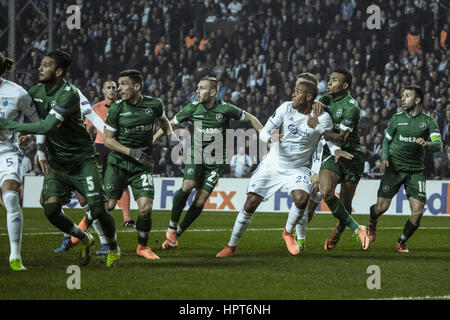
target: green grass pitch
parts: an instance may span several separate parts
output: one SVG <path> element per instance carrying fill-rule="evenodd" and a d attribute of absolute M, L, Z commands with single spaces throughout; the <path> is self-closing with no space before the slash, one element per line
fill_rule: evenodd
<path fill-rule="evenodd" d="M 75 247 L 64 253 L 52 252 L 60 245 L 61 233 L 48 222 L 41 209 L 24 209 L 24 232 L 22 246 L 22 259 L 28 271 L 18 273 L 11 271 L 8 264 L 9 246 L 4 209 L 0 215 L 0 299 L 122 299 L 171 300 L 279 300 L 398 299 L 450 299 L 450 219 L 446 217 L 423 217 L 421 227 L 407 243 L 411 253 L 402 254 L 395 252 L 396 241 L 408 216 L 384 216 L 380 218 L 376 242 L 364 253 L 349 229 L 344 233 L 336 249 L 329 252 L 323 251 L 323 244 L 337 220 L 329 214 L 317 214 L 309 226 L 306 249 L 298 256 L 291 256 L 287 251 L 281 235 L 288 214 L 256 213 L 236 252 L 236 257 L 221 259 L 215 258 L 215 254 L 227 243 L 237 213 L 204 212 L 191 227 L 179 240 L 179 249 L 166 251 L 160 249 L 170 216 L 169 212 L 153 211 L 153 226 L 149 244 L 160 257 L 160 261 L 146 261 L 136 255 L 137 231 L 124 228 L 120 210 L 112 212 L 118 227 L 118 238 L 123 257 L 116 268 L 106 270 L 104 257 L 94 255 L 89 265 L 81 268 L 81 289 L 68 289 L 67 281 L 71 274 L 66 272 L 69 266 L 78 264 L 79 248 Z M 367 285 L 372 274 L 367 268 L 373 265 L 379 266 L 380 289 L 369 289 Z M 65 210 L 77 223 L 82 217 L 82 210 Z M 355 215 L 355 220 L 366 226 L 368 215 Z M 94 235 L 96 239 L 95 252 L 99 245 L 98 237 Z"/>

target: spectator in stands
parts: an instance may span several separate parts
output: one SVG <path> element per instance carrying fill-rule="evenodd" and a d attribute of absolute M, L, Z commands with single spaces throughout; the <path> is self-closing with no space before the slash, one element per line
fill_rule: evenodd
<path fill-rule="evenodd" d="M 234 155 L 233 156 L 230 161 L 230 177 L 235 177 L 239 178 L 248 177 L 249 174 L 251 170 L 252 165 L 253 165 L 252 161 L 249 156 L 245 153 L 245 149 L 243 146 L 239 147 L 238 153 Z"/>

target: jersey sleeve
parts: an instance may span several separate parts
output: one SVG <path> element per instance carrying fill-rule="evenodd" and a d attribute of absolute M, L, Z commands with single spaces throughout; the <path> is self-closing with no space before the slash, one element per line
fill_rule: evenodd
<path fill-rule="evenodd" d="M 228 114 L 230 119 L 241 120 L 241 121 L 244 120 L 245 116 L 245 115 L 244 111 L 240 108 L 232 104 L 228 103 Z"/>
<path fill-rule="evenodd" d="M 395 136 L 396 130 L 396 116 L 392 117 L 388 124 L 387 128 L 385 132 L 385 139 L 392 141 L 393 137 Z"/>
<path fill-rule="evenodd" d="M 56 117 L 61 122 L 68 118 L 79 111 L 80 99 L 79 95 L 71 90 L 68 90 L 65 94 L 61 95 L 57 100 L 51 103 L 51 110 L 49 113 Z"/>
<path fill-rule="evenodd" d="M 164 105 L 163 101 L 160 99 L 158 99 L 159 103 L 158 107 L 156 109 L 156 117 L 159 118 L 163 118 L 161 117 L 165 116 Z"/>
<path fill-rule="evenodd" d="M 114 131 L 114 132 L 118 131 L 119 125 L 118 117 L 119 113 L 119 103 L 115 103 L 110 106 L 110 107 L 108 111 L 105 123 L 105 127 L 107 130 Z"/>
<path fill-rule="evenodd" d="M 259 134 L 259 139 L 266 143 L 267 143 L 272 134 L 273 130 L 278 128 L 282 125 L 284 117 L 286 113 L 287 103 L 284 103 L 276 109 L 274 113 L 268 120 L 264 126 L 261 130 Z"/>
<path fill-rule="evenodd" d="M 350 107 L 352 108 L 345 108 L 344 112 L 343 117 L 339 125 L 339 128 L 344 131 L 348 131 L 353 132 L 354 128 L 358 121 L 359 113 L 359 109 L 355 107 Z"/>
<path fill-rule="evenodd" d="M 183 122 L 188 121 L 191 119 L 191 116 L 195 109 L 198 103 L 199 102 L 194 102 L 187 105 L 179 112 L 175 115 L 173 119 L 176 125 Z"/>
<path fill-rule="evenodd" d="M 19 108 L 26 118 L 32 122 L 36 122 L 41 120 L 38 114 L 35 106 L 30 95 L 24 90 L 23 89 L 23 93 L 20 96 L 17 103 L 18 108 Z"/>
<path fill-rule="evenodd" d="M 433 119 L 430 119 L 429 125 L 430 139 L 433 140 L 439 138 L 441 139 L 441 136 L 439 126 L 436 120 L 432 118 Z"/>

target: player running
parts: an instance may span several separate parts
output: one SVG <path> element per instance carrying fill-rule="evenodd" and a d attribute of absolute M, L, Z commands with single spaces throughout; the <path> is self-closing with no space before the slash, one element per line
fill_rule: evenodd
<path fill-rule="evenodd" d="M 378 191 L 377 204 L 370 206 L 370 217 L 368 227 L 370 241 L 375 241 L 376 235 L 376 228 L 378 219 L 389 207 L 393 198 L 397 193 L 403 184 L 411 207 L 411 216 L 406 222 L 402 233 L 397 242 L 397 251 L 402 253 L 409 252 L 406 246 L 406 242 L 418 228 L 423 214 L 426 201 L 426 181 L 424 171 L 424 157 L 425 151 L 438 152 L 442 149 L 442 141 L 437 120 L 422 111 L 424 97 L 422 88 L 415 86 L 406 86 L 401 96 L 401 105 L 404 111 L 396 114 L 391 118 L 383 140 L 382 149 L 382 160 L 381 169 L 383 173 Z"/>
<path fill-rule="evenodd" d="M 300 254 L 300 248 L 292 233 L 294 228 L 302 217 L 312 188 L 310 177 L 311 173 L 310 166 L 311 157 L 321 136 L 320 132 L 308 126 L 308 117 L 312 112 L 312 106 L 317 94 L 317 85 L 311 81 L 306 81 L 301 79 L 297 80 L 295 90 L 292 96 L 293 100 L 282 104 L 269 119 L 260 134 L 260 139 L 264 142 L 271 140 L 272 146 L 266 157 L 254 172 L 250 180 L 247 191 L 247 198 L 243 208 L 239 213 L 236 219 L 229 243 L 215 256 L 219 258 L 234 256 L 236 248 L 243 234 L 247 229 L 253 215 L 260 203 L 271 196 L 278 190 L 283 187 L 287 188 L 293 199 L 293 204 L 289 211 L 288 218 L 282 236 L 286 243 L 289 254 L 296 255 Z M 328 113 L 323 113 L 317 118 L 322 127 L 331 130 L 333 125 L 332 120 Z M 330 143 L 331 149 L 337 160 L 341 155 L 349 158 L 353 157 Z M 283 128 L 280 136 L 278 133 L 278 128 Z"/>
<path fill-rule="evenodd" d="M 118 91 L 122 99 L 110 106 L 105 124 L 104 139 L 105 146 L 112 150 L 108 156 L 108 163 L 105 174 L 104 180 L 107 196 L 107 210 L 113 210 L 117 202 L 121 198 L 124 188 L 130 185 L 138 207 L 139 215 L 136 221 L 136 229 L 138 233 L 138 245 L 136 251 L 138 255 L 146 259 L 156 260 L 160 258 L 147 246 L 152 224 L 152 219 L 151 215 L 154 195 L 153 172 L 154 165 L 151 157 L 154 122 L 157 121 L 159 125 L 171 141 L 178 141 L 164 112 L 164 106 L 161 99 L 140 94 L 143 87 L 143 79 L 141 73 L 136 70 L 125 70 L 120 73 Z"/>
<path fill-rule="evenodd" d="M 184 177 L 181 189 L 175 195 L 172 208 L 171 218 L 165 240 L 162 245 L 162 249 L 169 249 L 178 247 L 178 239 L 181 235 L 194 221 L 201 214 L 204 205 L 219 179 L 220 175 L 226 167 L 225 161 L 226 157 L 225 137 L 226 131 L 232 119 L 248 122 L 259 132 L 262 126 L 256 117 L 229 103 L 224 102 L 216 97 L 219 88 L 217 79 L 213 77 L 205 77 L 199 81 L 196 93 L 199 100 L 186 105 L 170 122 L 173 127 L 185 121 L 192 121 L 194 125 L 194 133 L 192 137 L 192 145 L 188 159 L 191 161 L 184 166 Z M 216 141 L 212 132 L 222 137 L 222 145 L 220 149 L 220 154 L 215 154 L 212 159 L 204 157 L 206 149 Z M 178 226 L 181 215 L 190 194 L 195 187 L 197 191 L 194 201 L 187 211 L 182 221 Z M 163 135 L 160 129 L 154 136 L 153 143 Z M 196 154 L 197 148 L 201 153 Z M 201 147 L 195 147 L 201 143 Z"/>
<path fill-rule="evenodd" d="M 352 159 L 341 159 L 337 162 L 326 145 L 324 149 L 323 160 L 320 171 L 320 189 L 323 198 L 333 214 L 339 221 L 332 233 L 326 240 L 324 246 L 325 252 L 335 248 L 345 227 L 349 226 L 357 236 L 364 250 L 368 249 L 369 243 L 366 227 L 358 224 L 351 215 L 352 209 L 352 201 L 358 184 L 363 172 L 364 164 L 364 158 L 359 141 L 359 125 L 360 109 L 356 100 L 351 97 L 348 91 L 352 83 L 352 75 L 350 71 L 343 69 L 337 69 L 330 76 L 327 89 L 328 94 L 322 97 L 321 101 L 330 106 L 327 110 L 333 120 L 334 129 L 328 130 L 322 127 L 315 116 L 308 119 L 308 124 L 323 134 L 325 140 L 333 142 L 354 156 Z M 341 183 L 340 198 L 335 195 L 336 186 Z"/>
<path fill-rule="evenodd" d="M 70 55 L 60 50 L 53 50 L 44 57 L 39 68 L 39 83 L 28 90 L 36 106 L 37 112 L 44 121 L 33 123 L 18 123 L 0 118 L 0 128 L 31 132 L 31 133 L 46 134 L 47 138 L 46 144 L 49 151 L 49 164 L 51 169 L 49 173 L 44 174 L 44 212 L 46 216 L 53 225 L 62 231 L 80 239 L 82 246 L 80 257 L 80 265 L 87 265 L 90 260 L 90 249 L 94 243 L 93 236 L 82 230 L 66 215 L 60 211 L 64 201 L 72 190 L 77 190 L 86 198 L 90 209 L 92 219 L 99 219 L 110 249 L 107 256 L 107 267 L 113 266 L 120 259 L 121 253 L 117 243 L 114 219 L 105 209 L 105 197 L 102 180 L 93 143 L 85 127 L 80 111 L 80 98 L 77 88 L 64 80 L 64 76 L 71 63 Z"/>
<path fill-rule="evenodd" d="M 23 226 L 23 214 L 20 205 L 19 190 L 23 178 L 21 170 L 21 163 L 24 155 L 19 148 L 18 132 L 3 129 L 0 133 L 0 182 L 3 202 L 6 212 L 7 226 L 10 244 L 10 255 L 9 260 L 11 269 L 15 271 L 22 271 L 26 269 L 22 262 L 20 251 L 21 251 L 22 234 Z M 21 122 L 26 118 L 32 122 L 41 121 L 30 96 L 22 87 L 1 77 L 5 72 L 9 72 L 13 69 L 14 61 L 8 58 L 0 51 L 0 117 L 6 119 Z M 41 140 L 42 136 L 37 139 Z"/>

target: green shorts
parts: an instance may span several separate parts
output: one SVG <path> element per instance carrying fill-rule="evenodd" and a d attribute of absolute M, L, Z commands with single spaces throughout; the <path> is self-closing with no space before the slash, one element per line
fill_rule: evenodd
<path fill-rule="evenodd" d="M 404 185 L 406 194 L 408 197 L 412 197 L 424 203 L 426 202 L 426 181 L 424 173 L 421 171 L 410 172 L 404 171 L 396 171 L 390 166 L 385 169 L 383 173 L 378 191 L 378 197 L 387 198 L 391 199 L 397 194 L 401 186 Z"/>
<path fill-rule="evenodd" d="M 103 182 L 101 174 L 101 165 L 96 157 L 92 157 L 83 162 L 69 171 L 52 167 L 50 173 L 44 175 L 43 190 L 44 201 L 48 200 L 51 197 L 56 196 L 61 198 L 62 202 L 66 202 L 68 197 L 71 197 L 72 191 L 77 191 L 86 198 L 88 204 L 96 204 L 105 202 L 105 193 L 103 187 Z"/>
<path fill-rule="evenodd" d="M 191 180 L 196 181 L 196 189 L 203 190 L 207 191 L 211 193 L 215 187 L 218 180 L 225 168 L 225 165 L 215 165 L 193 164 L 186 164 L 184 170 L 184 180 Z"/>
<path fill-rule="evenodd" d="M 363 173 L 364 169 L 364 163 L 365 161 L 363 153 L 358 152 L 354 152 L 353 155 L 354 156 L 352 160 L 341 158 L 339 159 L 338 163 L 335 163 L 335 158 L 331 155 L 323 160 L 320 170 L 326 169 L 334 172 L 340 176 L 341 182 L 346 181 L 351 181 L 355 183 L 358 183 Z"/>
<path fill-rule="evenodd" d="M 119 200 L 121 197 L 124 189 L 129 185 L 131 186 L 133 196 L 135 200 L 142 197 L 154 198 L 154 183 L 152 175 L 153 173 L 153 163 L 149 166 L 143 166 L 130 161 L 126 161 L 115 157 L 110 154 L 108 157 L 108 162 L 104 177 L 104 183 L 107 199 Z"/>

